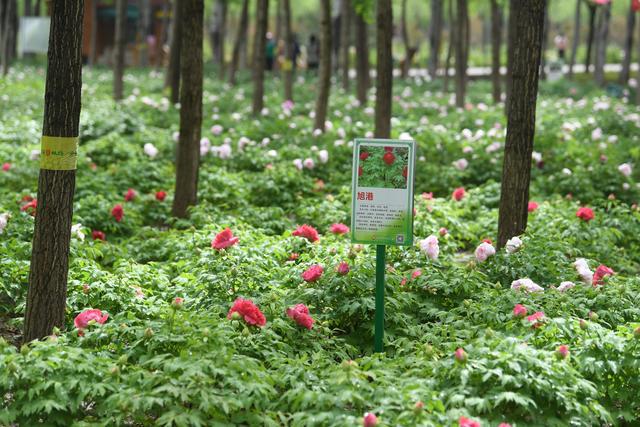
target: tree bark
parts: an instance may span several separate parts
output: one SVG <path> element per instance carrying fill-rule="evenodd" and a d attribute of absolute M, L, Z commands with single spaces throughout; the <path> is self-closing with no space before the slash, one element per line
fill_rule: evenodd
<path fill-rule="evenodd" d="M 597 84 L 601 86 L 605 84 L 605 77 L 604 68 L 606 61 L 606 51 L 608 42 L 609 24 L 611 13 L 611 3 L 602 6 L 600 24 L 598 27 L 598 42 L 596 48 L 596 53 L 594 73 L 594 77 Z"/>
<path fill-rule="evenodd" d="M 340 28 L 341 32 L 340 41 L 340 55 L 341 59 L 340 62 L 342 73 L 342 86 L 345 91 L 349 89 L 349 49 L 350 45 L 351 9 L 351 0 L 342 0 L 341 5 L 341 23 Z"/>
<path fill-rule="evenodd" d="M 638 37 L 639 41 L 637 45 L 638 70 L 636 79 L 638 83 L 636 87 L 636 104 L 640 106 L 640 25 L 638 25 L 638 29 L 639 29 L 638 33 Z"/>
<path fill-rule="evenodd" d="M 332 67 L 332 39 L 331 16 L 331 0 L 320 0 L 321 10 L 320 35 L 320 61 L 319 65 L 318 90 L 316 101 L 314 129 L 319 129 L 324 132 L 327 113 L 330 89 L 330 82 Z"/>
<path fill-rule="evenodd" d="M 146 40 L 149 33 L 151 22 L 151 0 L 138 0 L 139 13 L 138 22 L 139 45 L 143 47 L 140 50 L 140 64 L 144 67 L 149 66 L 149 56 L 150 54 Z"/>
<path fill-rule="evenodd" d="M 40 7 L 41 1 L 42 0 L 36 0 L 34 7 L 33 14 L 34 12 L 34 16 L 40 16 L 40 12 L 41 6 Z"/>
<path fill-rule="evenodd" d="M 354 15 L 355 21 L 355 34 L 356 62 L 357 83 L 356 95 L 360 105 L 365 105 L 367 102 L 367 93 L 370 86 L 370 66 L 369 59 L 368 36 L 368 25 L 364 18 L 361 14 L 356 12 Z"/>
<path fill-rule="evenodd" d="M 167 77 L 165 85 L 170 87 L 171 92 L 170 99 L 172 104 L 176 104 L 180 98 L 181 61 L 182 34 L 183 30 L 182 25 L 183 17 L 183 0 L 173 0 L 174 2 L 172 8 L 172 25 L 170 49 L 170 54 Z"/>
<path fill-rule="evenodd" d="M 449 40 L 446 60 L 445 61 L 444 84 L 444 92 L 449 92 L 449 84 L 450 74 L 449 74 L 451 63 L 452 58 L 457 44 L 456 39 L 456 18 L 454 14 L 454 0 L 449 0 L 448 7 L 449 29 Z"/>
<path fill-rule="evenodd" d="M 573 69 L 576 62 L 577 51 L 578 49 L 580 36 L 581 14 L 581 6 L 582 0 L 576 0 L 576 9 L 574 21 L 574 32 L 572 44 L 572 50 L 569 64 L 568 65 L 568 78 L 572 79 L 574 74 Z"/>
<path fill-rule="evenodd" d="M 502 35 L 502 9 L 497 0 L 491 0 L 491 30 L 492 76 L 492 93 L 494 103 L 499 103 L 501 99 L 501 86 L 500 63 L 500 59 Z"/>
<path fill-rule="evenodd" d="M 507 37 L 508 37 L 507 46 L 507 60 L 506 87 L 506 91 L 505 114 L 508 114 L 508 109 L 510 104 L 511 90 L 512 89 L 513 57 L 514 47 L 516 42 L 515 37 L 517 24 L 515 11 L 518 6 L 518 0 L 509 0 L 508 32 Z"/>
<path fill-rule="evenodd" d="M 229 84 L 236 85 L 236 74 L 239 66 L 241 50 L 243 45 L 246 45 L 246 36 L 248 24 L 248 12 L 249 0 L 244 0 L 243 2 L 240 19 L 237 31 L 236 38 L 234 45 L 231 64 L 230 63 Z"/>
<path fill-rule="evenodd" d="M 548 49 L 549 29 L 549 21 L 548 8 L 546 8 L 545 12 L 543 32 L 543 37 L 541 57 L 540 79 L 544 81 L 547 79 L 546 66 L 547 61 L 546 60 L 546 53 Z"/>
<path fill-rule="evenodd" d="M 515 8 L 511 10 L 516 22 L 512 63 L 512 93 L 509 99 L 510 104 L 507 115 L 507 132 L 502 176 L 498 231 L 498 248 L 503 247 L 509 238 L 523 234 L 527 224 L 531 161 L 534 139 L 536 106 L 541 55 L 546 0 L 515 1 Z"/>
<path fill-rule="evenodd" d="M 3 75 L 7 75 L 9 70 L 10 65 L 15 55 L 15 51 L 17 28 L 17 9 L 16 0 L 5 0 L 3 26 L 2 33 L 2 42 L 0 46 L 1 60 L 2 71 Z"/>
<path fill-rule="evenodd" d="M 200 159 L 200 144 L 202 120 L 203 58 L 204 0 L 179 0 L 183 3 L 182 30 L 181 67 L 182 83 L 180 93 L 180 132 L 176 163 L 176 184 L 175 195 L 172 210 L 173 216 L 180 218 L 187 218 L 187 209 L 197 203 L 198 174 Z"/>
<path fill-rule="evenodd" d="M 407 0 L 403 0 L 402 3 L 401 15 L 402 13 L 401 19 L 402 37 L 405 50 L 405 57 L 402 63 L 401 74 L 402 79 L 408 77 L 410 68 L 414 57 L 417 52 L 417 47 L 411 45 L 408 32 L 406 16 L 406 4 Z"/>
<path fill-rule="evenodd" d="M 429 37 L 430 51 L 428 65 L 428 72 L 432 79 L 436 77 L 437 70 L 439 65 L 439 56 L 441 47 L 442 39 L 443 15 L 443 0 L 431 0 L 431 23 L 429 31 Z"/>
<path fill-rule="evenodd" d="M 219 66 L 220 74 L 220 78 L 224 80 L 225 68 L 225 52 L 226 26 L 228 6 L 226 0 L 216 0 L 214 8 L 214 12 L 212 17 L 211 34 L 211 43 L 213 62 Z"/>
<path fill-rule="evenodd" d="M 24 16 L 32 16 L 32 4 L 31 0 L 24 0 Z"/>
<path fill-rule="evenodd" d="M 90 46 L 89 61 L 89 65 L 92 67 L 96 65 L 97 49 L 97 0 L 91 0 L 91 8 L 90 12 L 91 16 Z"/>
<path fill-rule="evenodd" d="M 633 3 L 630 0 L 630 7 L 627 18 L 627 29 L 624 46 L 624 57 L 622 63 L 622 69 L 619 78 L 619 83 L 623 85 L 627 85 L 630 77 L 630 68 L 633 49 L 633 42 L 635 26 L 635 17 L 636 13 L 632 7 Z"/>
<path fill-rule="evenodd" d="M 283 0 L 275 0 L 276 16 L 276 25 L 275 29 L 274 40 L 276 41 L 276 45 L 281 38 L 283 38 L 284 31 L 283 30 Z"/>
<path fill-rule="evenodd" d="M 293 101 L 293 68 L 296 64 L 293 64 L 293 52 L 294 48 L 293 43 L 293 36 L 291 26 L 291 11 L 290 0 L 283 0 L 282 9 L 283 7 L 283 17 L 284 39 L 285 47 L 284 51 L 285 57 L 285 65 L 283 70 L 284 90 L 284 99 Z"/>
<path fill-rule="evenodd" d="M 393 64 L 392 51 L 393 22 L 392 7 L 391 0 L 378 0 L 377 5 L 377 61 L 376 68 L 377 72 L 376 85 L 375 114 L 375 131 L 374 133 L 377 138 L 390 138 L 391 129 L 392 95 Z"/>
<path fill-rule="evenodd" d="M 268 0 L 257 0 L 256 32 L 255 37 L 253 57 L 253 81 L 254 85 L 253 98 L 253 115 L 256 116 L 260 114 L 264 104 L 264 76 L 266 57 L 266 35 L 268 24 Z"/>
<path fill-rule="evenodd" d="M 468 0 L 457 0 L 457 9 L 459 21 L 456 27 L 456 72 L 455 76 L 456 88 L 456 107 L 463 108 L 465 104 L 465 100 L 467 80 L 467 66 L 469 50 L 469 29 Z"/>
<path fill-rule="evenodd" d="M 66 301 L 68 265 L 76 171 L 41 169 L 38 182 L 37 209 L 35 221 L 24 327 L 24 341 L 28 342 L 51 334 L 54 327 L 64 328 Z M 79 137 L 79 119 L 81 107 L 82 65 L 82 38 L 84 1 L 56 1 L 50 3 L 51 16 L 43 127 L 43 136 Z"/>
<path fill-rule="evenodd" d="M 113 92 L 114 100 L 118 101 L 123 98 L 123 77 L 125 64 L 126 34 L 126 29 L 127 19 L 126 14 L 127 4 L 127 0 L 116 0 L 116 16 L 114 63 L 114 81 Z"/>
<path fill-rule="evenodd" d="M 591 59 L 592 48 L 594 39 L 595 26 L 596 8 L 595 4 L 587 3 L 589 12 L 589 29 L 587 39 L 587 48 L 585 62 L 585 72 L 587 75 L 590 71 Z"/>

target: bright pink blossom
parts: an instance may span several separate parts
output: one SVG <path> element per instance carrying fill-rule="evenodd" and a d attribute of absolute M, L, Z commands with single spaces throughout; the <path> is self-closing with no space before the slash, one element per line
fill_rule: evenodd
<path fill-rule="evenodd" d="M 533 212 L 538 209 L 539 205 L 538 203 L 534 201 L 530 201 L 529 203 L 528 201 L 528 211 L 529 213 Z"/>
<path fill-rule="evenodd" d="M 303 304 L 298 304 L 293 307 L 286 310 L 287 316 L 295 321 L 299 325 L 309 330 L 313 328 L 314 319 L 310 316 L 308 307 Z"/>
<path fill-rule="evenodd" d="M 128 202 L 134 200 L 137 195 L 136 191 L 134 189 L 130 188 L 129 188 L 126 193 L 125 196 L 125 201 Z"/>
<path fill-rule="evenodd" d="M 454 190 L 452 194 L 452 198 L 457 201 L 459 201 L 463 199 L 465 197 L 466 193 L 465 189 L 463 187 L 459 187 Z"/>
<path fill-rule="evenodd" d="M 587 207 L 581 207 L 576 211 L 576 216 L 586 222 L 590 221 L 591 220 L 595 217 L 593 210 Z"/>
<path fill-rule="evenodd" d="M 349 273 L 350 272 L 350 268 L 348 263 L 343 261 L 338 266 L 336 270 L 338 274 L 343 275 L 345 275 Z"/>
<path fill-rule="evenodd" d="M 307 282 L 314 282 L 318 280 L 322 275 L 324 271 L 322 266 L 317 264 L 313 265 L 303 272 L 301 276 L 302 276 L 303 280 Z"/>
<path fill-rule="evenodd" d="M 81 331 L 87 327 L 91 321 L 95 321 L 95 323 L 104 324 L 107 320 L 109 316 L 107 313 L 103 313 L 100 309 L 89 309 L 82 312 L 75 317 L 74 322 L 75 327 Z"/>
<path fill-rule="evenodd" d="M 313 227 L 309 225 L 304 224 L 304 225 L 298 227 L 292 234 L 293 236 L 297 236 L 305 238 L 311 242 L 315 242 L 319 240 L 319 236 L 317 230 Z"/>
<path fill-rule="evenodd" d="M 4 172 L 8 172 L 11 168 L 11 164 L 9 163 L 3 163 L 2 168 L 2 169 Z"/>
<path fill-rule="evenodd" d="M 522 318 L 526 316 L 528 311 L 526 307 L 520 304 L 516 304 L 513 309 L 513 316 L 517 318 Z"/>
<path fill-rule="evenodd" d="M 593 276 L 592 283 L 593 286 L 603 285 L 604 283 L 604 278 L 611 275 L 615 274 L 613 270 L 610 268 L 606 266 L 601 264 L 597 268 Z"/>
<path fill-rule="evenodd" d="M 481 426 L 480 422 L 461 416 L 459 419 L 459 427 L 481 427 Z"/>
<path fill-rule="evenodd" d="M 468 357 L 466 352 L 465 352 L 463 348 L 458 348 L 455 352 L 454 354 L 455 360 L 461 363 L 462 363 L 466 362 Z"/>
<path fill-rule="evenodd" d="M 337 234 L 344 234 L 349 232 L 349 228 L 347 225 L 340 223 L 335 223 L 331 225 L 330 230 L 332 233 Z"/>
<path fill-rule="evenodd" d="M 261 327 L 266 324 L 266 318 L 256 305 L 250 300 L 246 300 L 242 298 L 237 298 L 228 313 L 227 318 L 231 320 L 233 313 L 238 313 L 244 320 L 247 324 Z"/>
<path fill-rule="evenodd" d="M 165 200 L 167 193 L 164 191 L 159 191 L 155 193 L 155 197 L 157 201 L 161 201 L 161 202 Z"/>
<path fill-rule="evenodd" d="M 556 352 L 558 358 L 562 359 L 566 359 L 569 355 L 569 347 L 566 345 L 561 345 L 557 347 Z"/>
<path fill-rule="evenodd" d="M 375 414 L 373 413 L 365 413 L 364 417 L 363 418 L 363 426 L 366 427 L 374 427 L 378 425 L 378 420 Z"/>
<path fill-rule="evenodd" d="M 116 221 L 119 222 L 121 221 L 124 215 L 124 211 L 122 205 L 118 204 L 117 204 L 111 209 L 111 214 Z"/>
<path fill-rule="evenodd" d="M 217 250 L 225 249 L 234 245 L 238 243 L 239 238 L 234 236 L 231 230 L 227 226 L 222 232 L 218 233 L 212 242 L 211 247 Z"/>

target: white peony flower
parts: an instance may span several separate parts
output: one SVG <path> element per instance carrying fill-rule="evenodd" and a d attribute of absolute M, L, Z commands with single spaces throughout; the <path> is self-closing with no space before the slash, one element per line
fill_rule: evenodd
<path fill-rule="evenodd" d="M 29 157 L 31 161 L 39 160 L 41 152 L 41 150 L 37 149 L 33 149 L 35 150 L 32 150 Z"/>
<path fill-rule="evenodd" d="M 216 124 L 211 127 L 211 131 L 215 136 L 220 135 L 223 131 L 224 129 L 222 125 Z"/>
<path fill-rule="evenodd" d="M 82 224 L 79 223 L 77 224 L 72 225 L 71 230 L 71 234 L 77 237 L 80 241 L 84 241 L 85 237 L 85 235 L 82 230 Z"/>
<path fill-rule="evenodd" d="M 528 292 L 543 292 L 544 288 L 535 283 L 529 278 L 524 278 L 513 281 L 511 285 L 511 289 L 516 290 L 522 289 Z"/>
<path fill-rule="evenodd" d="M 483 262 L 491 256 L 493 256 L 496 252 L 494 246 L 486 242 L 482 242 L 475 250 L 475 257 L 478 262 Z"/>
<path fill-rule="evenodd" d="M 224 144 L 220 146 L 219 146 L 217 152 L 218 150 L 218 156 L 222 159 L 227 159 L 231 157 L 232 153 L 232 149 L 230 145 L 231 144 Z"/>
<path fill-rule="evenodd" d="M 0 234 L 2 234 L 8 223 L 8 221 L 11 216 L 9 213 L 2 213 L 4 214 L 0 214 Z"/>
<path fill-rule="evenodd" d="M 629 177 L 632 173 L 632 168 L 630 164 L 628 163 L 623 163 L 618 166 L 618 168 L 619 172 L 626 177 Z"/>
<path fill-rule="evenodd" d="M 313 169 L 315 165 L 314 161 L 310 158 L 308 158 L 303 161 L 303 166 L 308 169 Z"/>
<path fill-rule="evenodd" d="M 412 139 L 411 135 L 407 132 L 402 132 L 399 137 L 400 140 L 412 140 Z"/>
<path fill-rule="evenodd" d="M 575 287 L 575 284 L 573 282 L 569 281 L 564 281 L 562 282 L 561 282 L 557 289 L 560 292 L 565 292 L 565 291 L 574 287 Z"/>
<path fill-rule="evenodd" d="M 579 258 L 574 262 L 574 266 L 577 272 L 581 279 L 585 284 L 591 285 L 594 273 L 590 269 L 587 262 L 584 258 Z"/>
<path fill-rule="evenodd" d="M 425 239 L 421 240 L 419 243 L 421 250 L 432 260 L 437 260 L 439 254 L 439 250 L 438 237 L 434 235 L 431 235 Z"/>
<path fill-rule="evenodd" d="M 523 244 L 522 240 L 519 237 L 515 236 L 510 239 L 506 242 L 505 248 L 506 252 L 510 254 L 514 253 L 521 249 L 521 248 Z"/>
<path fill-rule="evenodd" d="M 599 140 L 602 138 L 603 134 L 602 129 L 598 127 L 592 131 L 591 137 L 593 141 Z"/>
<path fill-rule="evenodd" d="M 457 169 L 461 171 L 465 170 L 468 166 L 468 162 L 464 157 L 453 162 L 453 166 Z"/>
<path fill-rule="evenodd" d="M 146 143 L 143 148 L 145 154 L 151 158 L 155 158 L 157 155 L 159 151 L 152 143 Z"/>
<path fill-rule="evenodd" d="M 329 158 L 329 154 L 328 151 L 323 149 L 318 152 L 318 156 L 321 163 L 327 163 Z"/>
<path fill-rule="evenodd" d="M 201 138 L 200 143 L 200 154 L 201 156 L 205 156 L 209 151 L 211 146 L 211 143 L 209 139 L 205 137 L 206 138 Z"/>
<path fill-rule="evenodd" d="M 294 159 L 292 163 L 298 170 L 302 170 L 303 168 L 303 163 L 302 159 L 296 158 L 298 159 Z"/>

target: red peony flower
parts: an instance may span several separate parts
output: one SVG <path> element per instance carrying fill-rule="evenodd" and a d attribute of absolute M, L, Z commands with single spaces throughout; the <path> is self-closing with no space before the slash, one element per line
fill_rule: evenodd
<path fill-rule="evenodd" d="M 340 223 L 335 223 L 331 225 L 330 230 L 332 233 L 337 234 L 344 234 L 349 232 L 349 227 L 344 224 Z"/>
<path fill-rule="evenodd" d="M 230 309 L 227 316 L 228 319 L 231 319 L 234 313 L 238 313 L 244 320 L 247 324 L 261 327 L 266 324 L 266 319 L 262 312 L 258 308 L 252 301 L 243 299 L 244 298 L 237 298 Z"/>
<path fill-rule="evenodd" d="M 465 189 L 463 187 L 459 187 L 454 190 L 452 194 L 452 198 L 457 201 L 459 201 L 463 199 L 465 197 L 466 193 Z"/>
<path fill-rule="evenodd" d="M 513 316 L 517 318 L 522 318 L 526 316 L 527 315 L 527 311 L 526 307 L 520 304 L 516 304 L 513 309 Z"/>
<path fill-rule="evenodd" d="M 538 209 L 539 206 L 537 202 L 533 201 L 530 201 L 528 204 L 528 211 L 529 213 L 533 212 Z"/>
<path fill-rule="evenodd" d="M 582 207 L 577 210 L 576 215 L 579 218 L 587 222 L 591 220 L 595 217 L 593 210 L 587 207 Z"/>
<path fill-rule="evenodd" d="M 314 282 L 318 280 L 322 275 L 324 270 L 322 266 L 318 264 L 315 264 L 310 267 L 302 273 L 302 277 L 304 281 L 309 282 Z"/>
<path fill-rule="evenodd" d="M 338 274 L 343 275 L 345 275 L 349 273 L 350 272 L 350 268 L 348 264 L 349 263 L 342 261 L 338 266 L 336 270 Z"/>
<path fill-rule="evenodd" d="M 297 236 L 305 238 L 311 242 L 315 242 L 319 240 L 319 236 L 317 230 L 313 227 L 309 225 L 304 224 L 304 225 L 298 227 L 292 234 L 293 236 Z"/>
<path fill-rule="evenodd" d="M 111 214 L 116 221 L 119 222 L 121 221 L 124 215 L 124 211 L 122 205 L 118 204 L 116 204 L 113 208 L 111 212 Z"/>
<path fill-rule="evenodd" d="M 234 237 L 232 231 L 227 227 L 221 232 L 217 234 L 211 244 L 211 247 L 217 250 L 225 249 L 234 245 L 238 243 L 239 239 L 238 237 Z"/>
<path fill-rule="evenodd" d="M 161 202 L 165 200 L 167 193 L 164 191 L 158 191 L 157 193 L 156 191 L 155 197 L 157 201 L 161 201 Z"/>
<path fill-rule="evenodd" d="M 603 285 L 604 283 L 604 278 L 611 275 L 615 274 L 613 270 L 610 268 L 606 266 L 601 264 L 597 268 L 593 276 L 592 281 L 592 285 L 594 286 Z"/>
<path fill-rule="evenodd" d="M 632 0 L 632 4 L 631 6 L 633 11 L 636 12 L 640 11 L 640 0 Z"/>
<path fill-rule="evenodd" d="M 130 188 L 129 188 L 126 193 L 125 196 L 125 201 L 128 202 L 134 200 L 137 195 L 136 191 L 134 189 Z"/>
<path fill-rule="evenodd" d="M 387 151 L 383 156 L 383 161 L 389 166 L 393 164 L 395 160 L 395 156 L 394 155 L 391 151 Z"/>
<path fill-rule="evenodd" d="M 369 152 L 366 151 L 362 151 L 359 156 L 360 160 L 364 161 L 370 156 Z"/>
<path fill-rule="evenodd" d="M 3 163 L 2 168 L 2 169 L 4 172 L 8 172 L 11 168 L 11 164 L 9 163 Z"/>
<path fill-rule="evenodd" d="M 286 310 L 286 315 L 290 318 L 294 320 L 297 324 L 311 331 L 314 322 L 313 318 L 309 315 L 309 311 L 307 306 L 303 304 L 298 304 L 293 307 Z"/>
<path fill-rule="evenodd" d="M 25 196 L 24 200 L 28 197 L 28 202 L 22 205 L 20 209 L 21 211 L 26 212 L 31 215 L 35 216 L 37 208 L 37 199 L 31 198 L 30 196 Z"/>
<path fill-rule="evenodd" d="M 93 230 L 92 232 L 92 236 L 93 240 L 99 240 L 104 241 L 106 240 L 106 236 L 104 232 L 97 230 Z"/>
<path fill-rule="evenodd" d="M 89 309 L 82 312 L 75 317 L 74 322 L 75 327 L 80 330 L 81 335 L 84 329 L 86 329 L 90 322 L 93 321 L 99 324 L 104 324 L 107 320 L 109 316 L 107 313 L 103 313 L 100 309 Z"/>
<path fill-rule="evenodd" d="M 461 416 L 459 419 L 459 427 L 481 427 L 481 426 L 480 422 Z"/>
<path fill-rule="evenodd" d="M 358 167 L 358 176 L 362 176 L 363 172 L 363 168 L 362 167 Z"/>

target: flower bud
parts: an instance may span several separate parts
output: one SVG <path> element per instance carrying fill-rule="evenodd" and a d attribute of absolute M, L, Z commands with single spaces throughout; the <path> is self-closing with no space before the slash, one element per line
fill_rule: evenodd
<path fill-rule="evenodd" d="M 144 334 L 145 338 L 151 338 L 154 334 L 154 332 L 152 328 L 149 327 L 145 329 Z"/>
<path fill-rule="evenodd" d="M 120 373 L 120 369 L 119 367 L 114 365 L 110 368 L 110 372 L 112 376 L 118 376 Z"/>
<path fill-rule="evenodd" d="M 561 345 L 557 347 L 556 352 L 556 357 L 559 359 L 567 359 L 569 356 L 569 347 L 566 345 Z"/>
<path fill-rule="evenodd" d="M 640 339 L 640 327 L 638 327 L 634 330 L 634 334 L 635 338 Z"/>
<path fill-rule="evenodd" d="M 599 317 L 597 313 L 590 310 L 588 315 L 590 320 L 595 322 L 596 321 L 600 318 Z"/>
<path fill-rule="evenodd" d="M 580 318 L 579 325 L 582 330 L 586 330 L 588 328 L 588 324 L 586 320 Z"/>
<path fill-rule="evenodd" d="M 414 406 L 413 411 L 415 415 L 418 415 L 422 413 L 424 409 L 424 403 L 421 401 L 417 401 Z"/>
<path fill-rule="evenodd" d="M 20 352 L 21 354 L 26 356 L 29 352 L 30 349 L 29 348 L 26 344 L 23 344 L 20 349 Z"/>
<path fill-rule="evenodd" d="M 464 350 L 463 348 L 459 348 L 455 351 L 454 356 L 456 361 L 460 363 L 466 363 L 468 359 L 468 355 L 467 354 Z"/>
<path fill-rule="evenodd" d="M 231 320 L 235 320 L 238 321 L 242 319 L 242 315 L 238 312 L 236 311 L 231 314 Z"/>
<path fill-rule="evenodd" d="M 180 297 L 175 297 L 177 298 L 174 298 L 171 304 L 171 307 L 176 310 L 180 310 L 182 308 L 184 301 L 184 299 Z"/>

